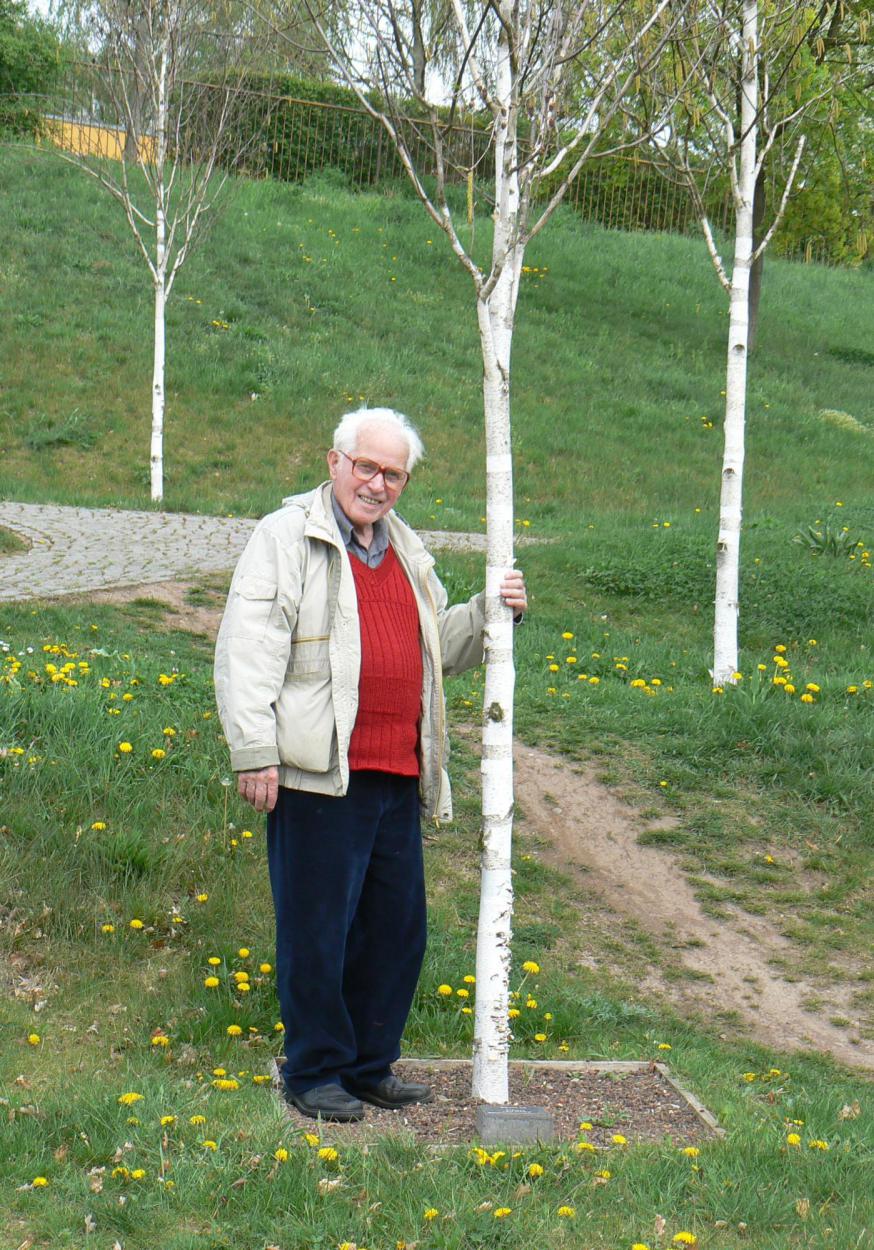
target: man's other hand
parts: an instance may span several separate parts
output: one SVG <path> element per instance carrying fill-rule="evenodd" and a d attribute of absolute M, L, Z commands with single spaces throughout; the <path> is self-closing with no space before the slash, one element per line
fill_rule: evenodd
<path fill-rule="evenodd" d="M 240 772 L 237 776 L 237 786 L 239 794 L 259 812 L 271 812 L 277 803 L 279 770 L 277 766 L 270 766 L 261 770 Z"/>
<path fill-rule="evenodd" d="M 500 587 L 500 593 L 504 603 L 508 608 L 512 609 L 515 615 L 522 615 L 527 609 L 528 605 L 524 577 L 520 569 L 511 569 L 506 572 Z"/>

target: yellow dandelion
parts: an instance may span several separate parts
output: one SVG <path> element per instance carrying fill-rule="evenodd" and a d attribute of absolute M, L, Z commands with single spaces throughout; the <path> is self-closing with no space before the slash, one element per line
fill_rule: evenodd
<path fill-rule="evenodd" d="M 189 1123 L 194 1126 L 203 1125 L 206 1121 L 206 1117 L 201 1114 L 194 1114 L 189 1119 Z"/>
<path fill-rule="evenodd" d="M 437 987 L 437 994 L 443 997 L 447 997 L 452 995 L 453 991 L 451 986 L 444 983 Z"/>
<path fill-rule="evenodd" d="M 160 1125 L 163 1127 L 170 1127 L 175 1125 L 177 1117 L 171 1114 L 160 1117 Z"/>
<path fill-rule="evenodd" d="M 242 1036 L 243 1030 L 238 1024 L 232 1024 L 227 1027 L 226 1032 L 228 1036 L 233 1037 Z"/>
<path fill-rule="evenodd" d="M 115 932 L 115 928 L 114 924 L 106 922 L 101 927 L 101 932 L 104 934 L 111 934 Z"/>
<path fill-rule="evenodd" d="M 36 1176 L 31 1183 L 32 1188 L 42 1188 L 48 1186 L 49 1182 L 48 1178 L 41 1176 Z"/>
<path fill-rule="evenodd" d="M 502 1219 L 511 1214 L 511 1208 L 507 1207 L 498 1207 L 493 1213 L 494 1218 L 498 1219 Z"/>
<path fill-rule="evenodd" d="M 672 1241 L 676 1244 L 694 1246 L 697 1242 L 697 1236 L 689 1231 L 682 1230 L 673 1236 Z"/>
<path fill-rule="evenodd" d="M 144 926 L 144 922 L 140 919 L 134 918 L 130 920 L 129 925 L 130 928 L 136 930 L 141 930 Z"/>
<path fill-rule="evenodd" d="M 321 1147 L 318 1151 L 318 1157 L 323 1161 L 329 1163 L 337 1162 L 339 1158 L 339 1153 L 334 1147 Z"/>
<path fill-rule="evenodd" d="M 786 1142 L 788 1146 L 796 1148 L 800 1146 L 801 1138 L 799 1134 L 795 1133 L 789 1133 L 786 1138 Z"/>
<path fill-rule="evenodd" d="M 432 1207 L 425 1210 L 423 1217 L 426 1221 L 432 1221 L 438 1217 L 439 1213 L 438 1209 Z"/>
<path fill-rule="evenodd" d="M 539 974 L 541 970 L 540 965 L 534 961 L 528 960 L 523 963 L 522 968 L 523 972 L 531 975 L 535 975 Z"/>
<path fill-rule="evenodd" d="M 532 1163 L 529 1167 L 527 1171 L 528 1176 L 534 1179 L 538 1178 L 544 1174 L 544 1170 L 543 1166 L 537 1163 Z"/>
<path fill-rule="evenodd" d="M 120 1105 L 126 1106 L 130 1106 L 143 1099 L 145 1097 L 141 1094 L 136 1092 L 128 1092 L 119 1096 L 117 1100 Z"/>
<path fill-rule="evenodd" d="M 289 1151 L 283 1147 L 279 1147 L 274 1152 L 274 1158 L 280 1162 L 284 1162 L 288 1160 L 289 1156 Z"/>
<path fill-rule="evenodd" d="M 34 1046 L 38 1046 L 41 1041 L 41 1037 L 37 1032 L 33 1032 L 28 1035 L 27 1041 L 29 1045 Z"/>
<path fill-rule="evenodd" d="M 562 1218 L 574 1218 L 576 1214 L 576 1211 L 574 1207 L 567 1205 L 563 1205 L 558 1208 L 558 1216 Z"/>
<path fill-rule="evenodd" d="M 203 983 L 206 988 L 215 988 L 219 986 L 220 982 L 218 977 L 214 976 L 209 976 L 204 979 Z"/>

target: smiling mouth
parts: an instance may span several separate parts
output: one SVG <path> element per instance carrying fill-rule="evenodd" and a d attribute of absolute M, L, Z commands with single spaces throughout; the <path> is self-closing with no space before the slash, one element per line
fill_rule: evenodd
<path fill-rule="evenodd" d="M 381 506 L 384 501 L 364 494 L 359 494 L 358 496 L 359 500 L 366 504 L 373 506 Z"/>

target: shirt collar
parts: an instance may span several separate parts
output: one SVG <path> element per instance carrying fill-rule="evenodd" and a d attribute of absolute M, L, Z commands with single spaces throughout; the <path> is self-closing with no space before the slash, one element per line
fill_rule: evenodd
<path fill-rule="evenodd" d="M 389 545 L 388 525 L 384 518 L 377 520 L 373 527 L 373 538 L 368 548 L 363 547 L 355 535 L 352 523 L 340 506 L 332 489 L 331 494 L 332 509 L 342 538 L 347 550 L 352 550 L 365 556 L 368 563 L 384 555 Z"/>

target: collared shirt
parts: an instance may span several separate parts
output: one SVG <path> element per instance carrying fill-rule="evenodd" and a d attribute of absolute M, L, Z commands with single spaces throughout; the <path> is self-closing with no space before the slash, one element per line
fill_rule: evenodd
<path fill-rule="evenodd" d="M 331 498 L 334 514 L 347 551 L 355 556 L 369 568 L 378 568 L 382 562 L 389 545 L 388 526 L 382 517 L 373 524 L 373 537 L 370 545 L 367 549 L 360 543 L 355 535 L 352 523 L 343 511 L 332 491 Z"/>

